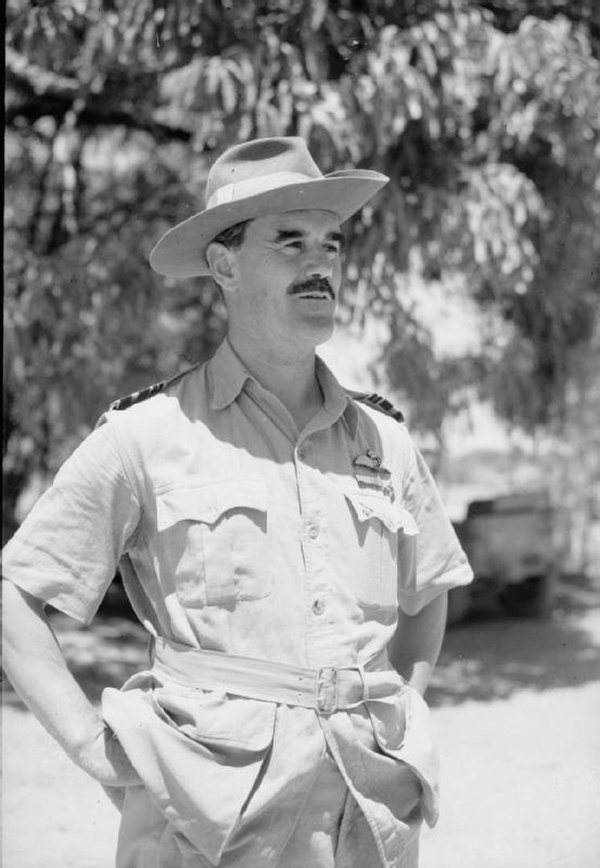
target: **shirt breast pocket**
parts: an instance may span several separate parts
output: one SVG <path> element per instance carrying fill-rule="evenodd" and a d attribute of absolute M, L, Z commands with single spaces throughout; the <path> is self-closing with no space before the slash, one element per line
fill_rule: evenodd
<path fill-rule="evenodd" d="M 403 534 L 414 535 L 419 533 L 416 523 L 406 508 L 392 501 L 380 491 L 357 488 L 343 492 L 354 522 L 358 545 L 358 558 L 350 572 L 354 577 L 356 595 L 360 604 L 369 608 L 396 608 L 398 604 L 398 547 Z"/>
<path fill-rule="evenodd" d="M 174 485 L 157 493 L 157 517 L 158 543 L 164 568 L 170 572 L 178 600 L 184 607 L 197 608 L 208 606 L 234 606 L 237 602 L 258 600 L 268 596 L 273 588 L 267 553 L 267 485 L 261 479 L 223 479 L 195 485 Z"/>

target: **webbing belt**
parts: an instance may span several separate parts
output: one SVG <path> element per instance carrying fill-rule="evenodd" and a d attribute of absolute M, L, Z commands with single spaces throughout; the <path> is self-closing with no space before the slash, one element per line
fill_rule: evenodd
<path fill-rule="evenodd" d="M 348 710 L 368 701 L 389 698 L 404 689 L 404 680 L 393 670 L 367 671 L 360 667 L 341 667 L 325 666 L 318 669 L 301 668 L 264 660 L 191 648 L 158 637 L 155 641 L 152 671 L 159 681 L 174 681 L 188 688 L 203 690 L 220 690 L 236 696 L 314 709 L 321 715 L 329 715 L 339 710 Z"/>

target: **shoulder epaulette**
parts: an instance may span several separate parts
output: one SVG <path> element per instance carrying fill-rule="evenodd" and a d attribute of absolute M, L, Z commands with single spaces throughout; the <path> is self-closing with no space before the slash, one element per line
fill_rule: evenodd
<path fill-rule="evenodd" d="M 357 392 L 350 390 L 345 391 L 355 400 L 373 408 L 393 418 L 399 422 L 404 422 L 404 416 L 402 412 L 395 407 L 390 401 L 376 393 Z"/>
<path fill-rule="evenodd" d="M 109 410 L 124 410 L 134 405 L 152 397 L 178 381 L 191 371 L 195 369 L 199 365 L 196 365 L 191 368 L 184 370 L 173 377 L 156 383 L 150 386 L 126 396 L 117 399 L 109 405 Z"/>

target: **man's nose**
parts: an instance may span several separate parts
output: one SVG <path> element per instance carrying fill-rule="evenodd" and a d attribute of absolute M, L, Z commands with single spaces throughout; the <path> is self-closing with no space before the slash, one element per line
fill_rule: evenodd
<path fill-rule="evenodd" d="M 334 270 L 335 264 L 334 260 L 329 252 L 321 249 L 311 251 L 307 256 L 305 268 L 306 277 L 324 277 L 328 278 L 332 276 Z"/>

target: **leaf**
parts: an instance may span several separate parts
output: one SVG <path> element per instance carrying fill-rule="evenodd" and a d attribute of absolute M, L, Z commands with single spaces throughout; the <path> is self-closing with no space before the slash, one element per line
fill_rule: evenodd
<path fill-rule="evenodd" d="M 234 83 L 234 76 L 232 75 L 230 65 L 224 66 L 221 82 L 221 93 L 223 105 L 226 114 L 233 114 L 237 106 L 237 96 L 236 87 Z"/>

